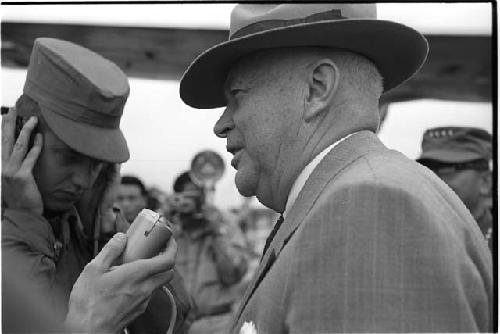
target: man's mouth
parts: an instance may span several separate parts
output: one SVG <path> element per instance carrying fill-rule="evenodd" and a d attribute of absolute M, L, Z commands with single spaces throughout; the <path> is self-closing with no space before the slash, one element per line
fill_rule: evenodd
<path fill-rule="evenodd" d="M 232 145 L 227 145 L 226 148 L 226 150 L 230 153 L 234 155 L 244 147 L 240 146 Z"/>
<path fill-rule="evenodd" d="M 231 161 L 231 166 L 236 169 L 237 169 L 238 164 L 241 156 L 241 154 L 243 147 L 239 146 L 232 146 L 228 145 L 227 147 L 227 151 L 232 154 L 233 154 L 233 158 Z"/>
<path fill-rule="evenodd" d="M 79 200 L 82 195 L 82 193 L 80 192 L 75 192 L 62 190 L 58 192 L 62 198 L 67 199 L 65 200 L 75 201 Z"/>
<path fill-rule="evenodd" d="M 242 150 L 235 152 L 233 159 L 231 161 L 231 166 L 236 169 L 237 169 L 240 159 Z"/>

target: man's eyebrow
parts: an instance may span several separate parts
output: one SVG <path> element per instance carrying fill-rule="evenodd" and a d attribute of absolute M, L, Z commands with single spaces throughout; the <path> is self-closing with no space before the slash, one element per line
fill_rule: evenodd
<path fill-rule="evenodd" d="M 229 92 L 231 85 L 231 78 L 228 76 L 224 83 L 223 88 L 224 92 Z"/>

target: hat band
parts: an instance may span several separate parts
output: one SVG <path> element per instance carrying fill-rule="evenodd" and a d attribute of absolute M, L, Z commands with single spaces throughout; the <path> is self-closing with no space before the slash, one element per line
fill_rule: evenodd
<path fill-rule="evenodd" d="M 279 28 L 283 28 L 300 24 L 309 23 L 313 23 L 321 21 L 332 20 L 343 20 L 349 18 L 342 16 L 341 9 L 334 9 L 332 10 L 313 14 L 304 18 L 293 19 L 287 20 L 266 20 L 253 23 L 240 29 L 230 36 L 230 40 L 243 37 L 254 34 L 264 31 Z"/>
<path fill-rule="evenodd" d="M 58 94 L 54 89 L 50 92 L 31 80 L 26 80 L 24 89 L 24 93 L 36 101 L 40 105 L 61 116 L 79 123 L 84 123 L 98 127 L 114 129 L 119 127 L 120 121 L 120 117 L 122 113 L 123 103 L 119 103 L 116 107 L 108 111 L 110 114 L 104 114 L 88 108 L 87 105 L 81 104 L 76 101 L 66 98 L 62 94 Z M 56 96 L 57 102 L 53 101 Z"/>

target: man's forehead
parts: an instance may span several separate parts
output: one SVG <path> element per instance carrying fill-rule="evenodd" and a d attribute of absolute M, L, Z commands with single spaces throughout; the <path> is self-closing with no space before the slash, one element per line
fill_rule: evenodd
<path fill-rule="evenodd" d="M 226 78 L 226 84 L 234 84 L 239 83 L 242 81 L 254 80 L 259 78 L 268 73 L 270 69 L 276 66 L 278 64 L 283 62 L 278 60 L 283 58 L 278 55 L 284 51 L 280 49 L 270 49 L 266 50 L 260 50 L 246 55 L 237 60 L 231 67 Z"/>
<path fill-rule="evenodd" d="M 227 89 L 231 86 L 249 82 L 250 81 L 255 80 L 259 71 L 259 66 L 255 62 L 251 62 L 249 59 L 245 58 L 246 59 L 241 59 L 234 64 L 230 69 L 226 78 L 224 88 Z"/>
<path fill-rule="evenodd" d="M 227 89 L 232 85 L 247 84 L 265 79 L 270 75 L 288 72 L 291 67 L 300 70 L 295 66 L 303 60 L 305 64 L 309 58 L 317 52 L 316 48 L 305 47 L 303 48 L 279 48 L 259 50 L 244 56 L 235 62 L 231 67 L 226 78 L 224 88 Z"/>

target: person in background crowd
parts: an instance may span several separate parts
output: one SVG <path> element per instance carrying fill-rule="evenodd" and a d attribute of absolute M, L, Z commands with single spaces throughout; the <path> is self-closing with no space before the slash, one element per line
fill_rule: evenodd
<path fill-rule="evenodd" d="M 221 214 L 215 207 L 206 207 L 203 189 L 192 181 L 189 172 L 184 172 L 175 180 L 173 188 L 175 194 L 171 200 L 172 212 L 172 219 L 178 228 L 176 235 L 178 246 L 176 262 L 176 268 L 183 278 L 188 291 L 194 299 L 197 309 L 197 320 L 192 324 L 189 333 L 222 333 L 227 332 L 230 319 L 236 296 L 233 289 L 241 280 L 247 269 L 247 262 L 245 244 L 241 233 L 236 226 L 225 223 Z"/>
<path fill-rule="evenodd" d="M 94 244 L 88 246 L 93 248 L 93 256 L 95 256 L 101 249 L 112 237 L 116 232 L 126 232 L 130 225 L 123 215 L 120 209 L 115 205 L 117 192 L 120 182 L 119 164 L 105 164 L 94 182 L 82 195 L 75 205 L 85 230 L 86 235 L 94 237 L 86 239 Z"/>
<path fill-rule="evenodd" d="M 16 319 L 2 328 L 5 333 L 21 328 L 23 332 L 61 331 L 69 330 L 77 332 L 114 332 L 122 330 L 144 312 L 154 291 L 173 279 L 172 269 L 176 251 L 175 241 L 171 241 L 165 252 L 151 259 L 111 267 L 126 245 L 127 237 L 122 233 L 116 234 L 92 260 L 95 250 L 93 241 L 100 241 L 100 228 L 93 224 L 102 220 L 88 214 L 93 213 L 107 219 L 113 217 L 107 197 L 112 195 L 114 166 L 129 159 L 129 151 L 119 125 L 124 105 L 129 93 L 128 81 L 124 73 L 114 64 L 91 51 L 70 42 L 49 38 L 37 38 L 34 43 L 23 92 L 13 108 L 2 119 L 2 291 L 25 292 L 28 296 L 7 294 L 8 298 L 2 300 L 4 318 Z M 157 324 L 168 327 L 172 304 L 164 304 L 162 317 L 136 330 L 149 332 Z M 46 324 L 39 327 L 40 322 L 31 318 L 42 303 L 51 315 Z M 177 298 L 178 319 L 182 322 L 189 309 L 183 301 Z M 27 319 L 15 318 L 15 312 L 22 307 L 23 302 L 33 304 L 25 308 Z M 77 208 L 90 211 L 79 213 Z"/>
<path fill-rule="evenodd" d="M 180 84 L 180 97 L 190 106 L 203 109 L 226 107 L 214 128 L 215 135 L 226 140 L 227 150 L 234 155 L 231 165 L 236 169 L 235 184 L 243 196 L 255 195 L 261 203 L 282 215 L 269 235 L 257 273 L 246 292 L 231 327 L 232 333 L 433 332 L 479 332 L 492 330 L 492 310 L 493 288 L 491 255 L 473 218 L 457 196 L 432 172 L 398 152 L 387 148 L 375 134 L 379 126 L 379 100 L 382 94 L 402 83 L 419 70 L 428 53 L 428 44 L 420 33 L 401 24 L 377 19 L 376 5 L 343 3 L 287 4 L 238 4 L 232 12 L 228 40 L 209 49 L 195 59 L 184 74 Z"/>
<path fill-rule="evenodd" d="M 144 184 L 138 177 L 129 175 L 124 175 L 121 179 L 121 183 L 119 187 L 117 199 L 117 203 L 123 212 L 128 222 L 132 223 L 135 218 L 140 212 L 143 208 L 144 210 L 147 206 L 147 192 L 146 188 Z"/>
<path fill-rule="evenodd" d="M 417 161 L 434 172 L 455 191 L 472 214 L 491 248 L 492 222 L 492 174 L 490 166 L 492 155 L 492 137 L 486 130 L 470 127 L 437 127 L 425 131 L 422 141 L 422 152 Z"/>
<path fill-rule="evenodd" d="M 154 186 L 147 188 L 147 208 L 154 211 L 159 213 L 163 212 L 162 207 L 163 202 L 167 200 L 166 199 L 167 195 L 160 189 Z"/>

